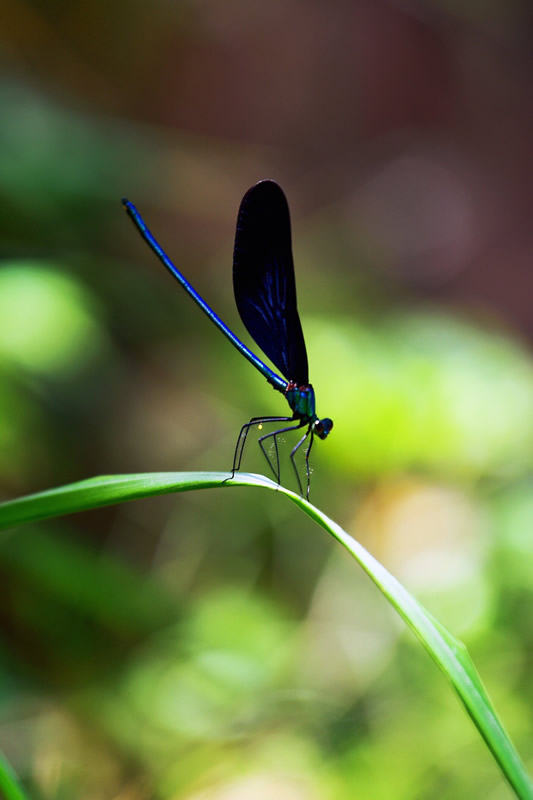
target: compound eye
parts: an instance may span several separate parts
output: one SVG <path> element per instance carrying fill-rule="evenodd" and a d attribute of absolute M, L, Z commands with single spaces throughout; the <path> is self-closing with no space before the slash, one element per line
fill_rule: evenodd
<path fill-rule="evenodd" d="M 321 439 L 325 439 L 332 429 L 333 427 L 333 421 L 329 418 L 325 418 L 321 420 L 318 420 L 315 424 L 315 432 Z"/>

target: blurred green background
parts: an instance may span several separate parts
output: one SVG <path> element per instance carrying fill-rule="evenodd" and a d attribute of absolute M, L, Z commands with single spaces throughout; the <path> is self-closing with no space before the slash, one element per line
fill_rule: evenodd
<path fill-rule="evenodd" d="M 299 303 L 320 414 L 336 421 L 330 438 L 314 445 L 311 499 L 362 541 L 452 632 L 464 639 L 512 738 L 532 770 L 533 547 L 532 172 L 533 13 L 528 2 L 454 3 L 445 0 L 318 2 L 52 2 L 5 0 L 0 40 L 0 492 L 5 499 L 98 474 L 229 468 L 240 425 L 255 414 L 287 412 L 286 404 L 206 320 L 143 244 L 119 205 L 122 194 L 135 202 L 170 255 L 220 316 L 247 341 L 231 295 L 231 259 L 237 207 L 248 186 L 267 176 L 283 184 L 291 207 Z M 356 565 L 290 504 L 266 491 L 237 489 L 155 498 L 6 533 L 0 537 L 0 745 L 34 798 L 244 800 L 507 798 L 512 795 L 475 730 L 433 664 Z M 250 449 L 245 469 L 265 471 Z"/>

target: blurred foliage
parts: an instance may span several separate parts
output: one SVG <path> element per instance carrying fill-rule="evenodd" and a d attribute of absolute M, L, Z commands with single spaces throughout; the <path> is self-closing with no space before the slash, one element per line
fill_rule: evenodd
<path fill-rule="evenodd" d="M 78 283 L 42 263 L 36 265 L 18 263 L 11 266 L 5 264 L 0 275 L 0 344 L 2 360 L 30 373 L 57 373 L 65 370 L 74 371 L 77 365 L 84 365 L 91 360 L 91 350 L 97 351 L 102 345 L 102 334 L 91 311 L 87 307 L 87 301 Z"/>
<path fill-rule="evenodd" d="M 530 175 L 531 12 L 526 3 L 496 1 L 485 7 L 446 2 L 319 4 L 198 3 L 146 5 L 37 3 L 9 0 L 2 35 L 0 163 L 0 494 L 8 498 L 98 474 L 230 467 L 237 430 L 253 414 L 286 412 L 286 404 L 220 337 L 144 248 L 119 206 L 123 193 L 137 203 L 155 234 L 195 286 L 239 336 L 243 331 L 231 297 L 231 249 L 237 206 L 247 186 L 266 176 L 281 181 L 291 205 L 299 303 L 320 414 L 334 418 L 335 430 L 313 453 L 312 500 L 341 521 L 449 627 L 464 639 L 521 756 L 533 766 L 531 661 L 533 400 Z M 350 562 L 274 496 L 235 491 L 164 497 L 84 514 L 51 525 L 1 534 L 0 746 L 35 798 L 211 798 L 408 798 L 509 797 L 509 790 L 437 671 Z M 265 467 L 250 446 L 245 469 Z"/>

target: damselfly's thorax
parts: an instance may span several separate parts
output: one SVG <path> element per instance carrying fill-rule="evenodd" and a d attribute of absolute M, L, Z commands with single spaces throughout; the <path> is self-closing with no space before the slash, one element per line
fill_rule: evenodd
<path fill-rule="evenodd" d="M 315 404 L 315 396 L 313 386 L 309 384 L 298 386 L 296 382 L 289 381 L 285 393 L 286 397 L 295 419 L 298 419 L 305 423 L 312 423 L 316 417 Z"/>
<path fill-rule="evenodd" d="M 318 419 L 316 414 L 315 403 L 315 395 L 314 390 L 311 384 L 307 384 L 299 386 L 294 381 L 289 381 L 285 394 L 290 407 L 293 412 L 294 419 L 298 419 L 305 423 L 312 425 L 312 430 L 320 439 L 325 439 L 333 427 L 333 422 L 330 418 Z"/>

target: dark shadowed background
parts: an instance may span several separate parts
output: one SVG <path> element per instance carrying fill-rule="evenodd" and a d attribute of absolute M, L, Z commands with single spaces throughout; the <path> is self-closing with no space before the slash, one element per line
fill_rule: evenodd
<path fill-rule="evenodd" d="M 362 541 L 440 620 L 465 641 L 521 755 L 533 766 L 532 714 L 533 602 L 533 189 L 533 13 L 527 1 L 495 0 L 489 4 L 404 0 L 139 3 L 4 1 L 0 49 L 0 490 L 5 499 L 98 474 L 229 469 L 239 426 L 254 414 L 285 414 L 288 406 L 209 323 L 141 242 L 119 204 L 122 194 L 134 201 L 169 254 L 221 317 L 250 345 L 235 307 L 230 278 L 237 205 L 248 187 L 263 177 L 281 182 L 291 206 L 298 296 L 319 413 L 336 421 L 329 440 L 314 445 L 311 499 Z M 35 798 L 242 800 L 509 798 L 509 791 L 476 731 L 436 668 L 353 561 L 282 497 L 253 489 L 232 489 L 141 501 L 5 533 L 0 537 L 0 745 Z M 265 470 L 252 449 L 244 468 Z"/>

